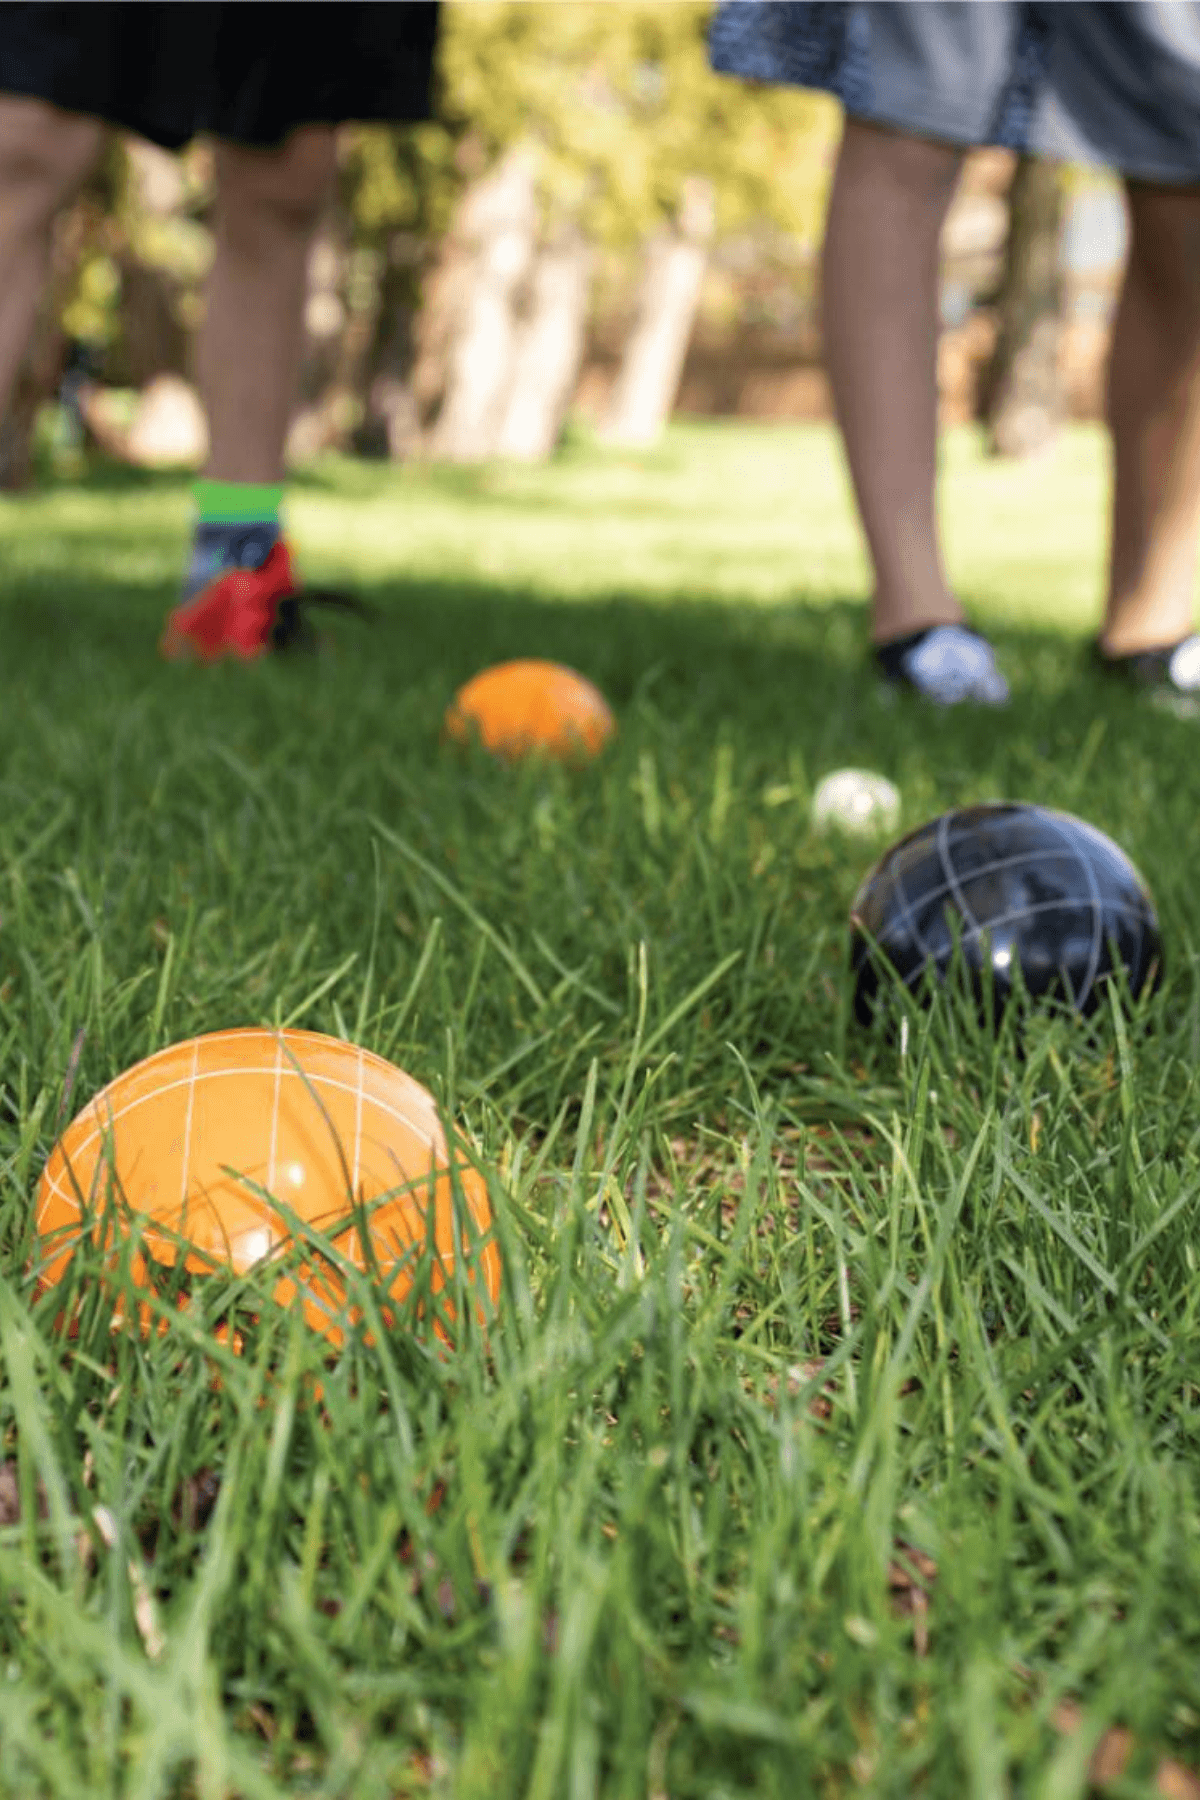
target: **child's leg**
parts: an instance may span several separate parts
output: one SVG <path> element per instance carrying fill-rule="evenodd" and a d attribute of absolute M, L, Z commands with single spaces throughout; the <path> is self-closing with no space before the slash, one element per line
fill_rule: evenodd
<path fill-rule="evenodd" d="M 223 141 L 217 148 L 218 194 L 215 259 L 207 290 L 205 318 L 198 345 L 197 371 L 209 418 L 212 447 L 206 475 L 221 482 L 276 483 L 282 479 L 284 442 L 295 400 L 303 338 L 307 258 L 312 237 L 332 190 L 335 166 L 334 133 L 329 126 L 307 125 L 295 129 L 278 149 L 256 149 Z"/>
<path fill-rule="evenodd" d="M 331 191 L 335 166 L 334 133 L 327 125 L 301 125 L 277 148 L 254 148 L 222 141 L 217 148 L 218 193 L 215 260 L 207 288 L 205 316 L 197 348 L 197 372 L 209 420 L 210 453 L 204 479 L 196 485 L 197 519 L 182 603 L 169 619 L 162 646 L 168 655 L 253 656 L 280 642 L 285 609 L 294 614 L 297 589 L 290 559 L 279 539 L 285 438 L 296 397 L 303 337 L 307 260 L 312 237 Z"/>

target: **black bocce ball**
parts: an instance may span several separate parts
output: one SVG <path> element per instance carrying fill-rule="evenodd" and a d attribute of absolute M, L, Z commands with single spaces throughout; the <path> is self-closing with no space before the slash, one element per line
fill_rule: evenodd
<path fill-rule="evenodd" d="M 1146 884 L 1120 848 L 1099 830 L 1076 817 L 1031 804 L 998 802 L 953 810 L 916 829 L 888 850 L 860 887 L 851 909 L 851 957 L 856 1017 L 869 1024 L 892 976 L 915 992 L 926 970 L 944 980 L 960 945 L 963 969 L 978 997 L 990 986 L 997 1014 L 1011 993 L 1017 964 L 1025 991 L 1033 998 L 1056 996 L 1085 1016 L 1098 1006 L 1104 981 L 1121 969 L 1134 997 L 1157 977 L 1162 962 L 1158 921 Z"/>

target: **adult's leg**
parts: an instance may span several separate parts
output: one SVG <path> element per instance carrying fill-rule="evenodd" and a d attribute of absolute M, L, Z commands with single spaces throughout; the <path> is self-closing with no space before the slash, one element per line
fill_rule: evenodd
<path fill-rule="evenodd" d="M 1200 187 L 1176 188 L 1129 182 L 1127 186 L 1131 223 L 1129 256 L 1114 328 L 1107 390 L 1107 417 L 1112 436 L 1114 471 L 1109 588 L 1101 648 L 1110 656 L 1125 656 L 1175 643 L 1191 633 L 1200 513 Z"/>
<path fill-rule="evenodd" d="M 93 120 L 66 113 L 38 99 L 5 94 L 0 96 L 0 413 L 6 408 L 29 341 L 49 269 L 55 217 L 77 192 L 98 159 L 103 143 L 103 127 Z"/>
<path fill-rule="evenodd" d="M 939 238 L 960 170 L 962 152 L 955 147 L 889 131 L 851 118 L 846 122 L 832 190 L 823 256 L 823 330 L 827 371 L 875 574 L 874 639 L 882 644 L 930 626 L 961 621 L 962 609 L 947 584 L 939 542 L 936 513 L 937 408 L 937 353 L 939 322 Z"/>
<path fill-rule="evenodd" d="M 332 188 L 335 166 L 334 133 L 327 125 L 306 125 L 294 130 L 279 148 L 259 149 L 221 142 L 215 151 L 218 188 L 214 266 L 208 283 L 205 316 L 197 348 L 197 373 L 208 413 L 211 442 L 208 476 L 226 482 L 268 484 L 282 479 L 284 442 L 295 399 L 302 346 L 307 257 L 312 237 Z"/>

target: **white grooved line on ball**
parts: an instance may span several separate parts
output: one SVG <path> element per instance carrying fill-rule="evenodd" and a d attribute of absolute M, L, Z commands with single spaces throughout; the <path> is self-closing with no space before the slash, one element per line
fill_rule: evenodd
<path fill-rule="evenodd" d="M 200 1045 L 198 1039 L 193 1043 L 192 1064 L 188 1084 L 181 1166 L 180 1206 L 182 1218 L 181 1223 L 186 1221 L 186 1209 L 190 1162 L 190 1145 Z"/>
<path fill-rule="evenodd" d="M 274 1086 L 266 1186 L 267 1192 L 271 1197 L 275 1198 L 275 1173 L 278 1120 L 281 1087 L 283 1056 L 283 1038 L 281 1033 L 276 1036 L 275 1045 Z"/>
<path fill-rule="evenodd" d="M 357 1083 L 355 1101 L 355 1132 L 350 1197 L 353 1202 L 358 1192 L 363 1102 L 364 1098 L 365 1058 L 363 1049 L 360 1045 L 357 1049 Z"/>
<path fill-rule="evenodd" d="M 894 892 L 899 896 L 905 922 L 913 939 L 926 959 L 931 955 L 919 928 L 917 920 L 899 872 L 893 865 L 891 872 L 891 879 Z M 880 940 L 880 947 L 885 947 L 886 932 Z"/>
<path fill-rule="evenodd" d="M 939 822 L 937 837 L 937 847 L 948 889 L 962 916 L 968 921 L 971 933 L 977 935 L 984 929 L 971 910 L 951 860 L 949 837 L 949 816 L 945 814 Z"/>
<path fill-rule="evenodd" d="M 142 1094 L 117 1110 L 111 1108 L 102 1124 L 93 1127 L 86 1139 L 76 1148 L 78 1157 L 90 1150 L 97 1137 L 103 1137 L 105 1130 L 111 1132 L 120 1120 L 182 1087 L 187 1087 L 192 1077 L 182 1076 L 148 1093 Z M 439 1134 L 415 1119 L 409 1110 L 393 1106 L 376 1094 L 371 1097 L 372 1105 L 390 1119 L 410 1130 L 434 1153 L 440 1152 Z M 197 1069 L 194 1079 L 197 1083 L 238 1078 L 260 1078 L 264 1072 L 261 1067 L 246 1065 L 209 1070 Z M 306 1079 L 316 1088 L 326 1087 L 338 1093 L 353 1095 L 355 1085 L 326 1074 L 307 1074 Z M 55 1176 L 52 1184 L 56 1193 L 69 1196 Z M 93 1103 L 94 1110 L 104 1097 L 105 1089 Z"/>
<path fill-rule="evenodd" d="M 130 1115 L 163 1101 L 167 1095 L 182 1087 L 189 1088 L 188 1120 L 190 1125 L 193 1092 L 202 1082 L 262 1078 L 263 1067 L 250 1064 L 202 1069 L 199 1055 L 206 1041 L 202 1036 L 191 1045 L 192 1065 L 190 1071 L 114 1108 L 111 1093 L 124 1077 L 111 1084 L 92 1100 L 87 1131 L 72 1153 L 80 1163 L 107 1131 L 113 1137 L 119 1122 L 124 1121 L 128 1132 Z M 418 1138 L 427 1148 L 436 1167 L 446 1152 L 436 1115 L 429 1123 L 431 1100 L 413 1079 L 372 1054 L 362 1050 L 363 1068 L 378 1066 L 402 1081 L 406 1098 L 398 1107 L 378 1093 L 366 1096 L 364 1080 L 363 1103 L 370 1097 L 372 1108 Z M 72 1181 L 72 1165 L 68 1163 L 65 1187 L 58 1171 L 49 1176 L 47 1196 L 39 1213 L 39 1224 L 52 1193 L 59 1198 L 78 1204 Z M 348 1095 L 357 1093 L 356 1085 L 326 1073 L 313 1073 L 306 1078 L 316 1087 Z M 281 1040 L 276 1033 L 246 1031 L 245 1036 L 269 1036 L 277 1048 Z M 191 1160 L 189 1147 L 184 1166 Z M 170 1048 L 157 1054 L 166 1057 Z M 101 1107 L 108 1109 L 102 1119 Z"/>
<path fill-rule="evenodd" d="M 1050 821 L 1059 832 L 1070 853 L 1083 869 L 1088 883 L 1092 907 L 1092 942 L 1086 979 L 1081 995 L 1071 997 L 1076 1005 L 1082 1007 L 1094 983 L 1098 972 L 1102 944 L 1101 923 L 1103 904 L 1094 870 L 1087 858 L 1081 856 L 1068 831 L 1053 814 L 1049 814 Z"/>

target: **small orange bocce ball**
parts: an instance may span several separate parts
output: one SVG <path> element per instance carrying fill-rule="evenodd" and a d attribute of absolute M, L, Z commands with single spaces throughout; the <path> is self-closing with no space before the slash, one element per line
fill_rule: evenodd
<path fill-rule="evenodd" d="M 43 1172 L 36 1210 L 46 1286 L 60 1280 L 89 1215 L 95 1232 L 109 1198 L 146 1218 L 134 1277 L 154 1287 L 152 1264 L 170 1267 L 183 1245 L 186 1270 L 202 1274 L 222 1265 L 239 1273 L 288 1252 L 296 1219 L 320 1232 L 353 1267 L 378 1271 L 382 1302 L 400 1303 L 412 1287 L 413 1267 L 433 1239 L 429 1289 L 441 1288 L 457 1254 L 470 1255 L 472 1238 L 479 1240 L 472 1271 L 496 1302 L 501 1270 L 485 1183 L 460 1157 L 457 1183 L 471 1221 L 456 1211 L 445 1138 L 432 1096 L 412 1078 L 376 1055 L 333 1037 L 305 1031 L 253 1029 L 219 1031 L 170 1046 L 119 1075 L 78 1114 L 55 1146 Z M 299 1293 L 307 1323 L 340 1344 L 344 1285 L 330 1260 L 301 1245 L 274 1286 L 275 1300 L 288 1305 Z M 371 1260 L 364 1253 L 360 1226 L 370 1237 Z"/>
<path fill-rule="evenodd" d="M 612 712 L 595 686 L 569 667 L 548 661 L 527 659 L 501 663 L 482 672 L 462 687 L 446 712 L 445 725 L 447 735 L 462 742 L 474 734 L 490 752 L 508 760 L 536 751 L 564 760 L 586 760 L 600 751 L 616 731 Z"/>

